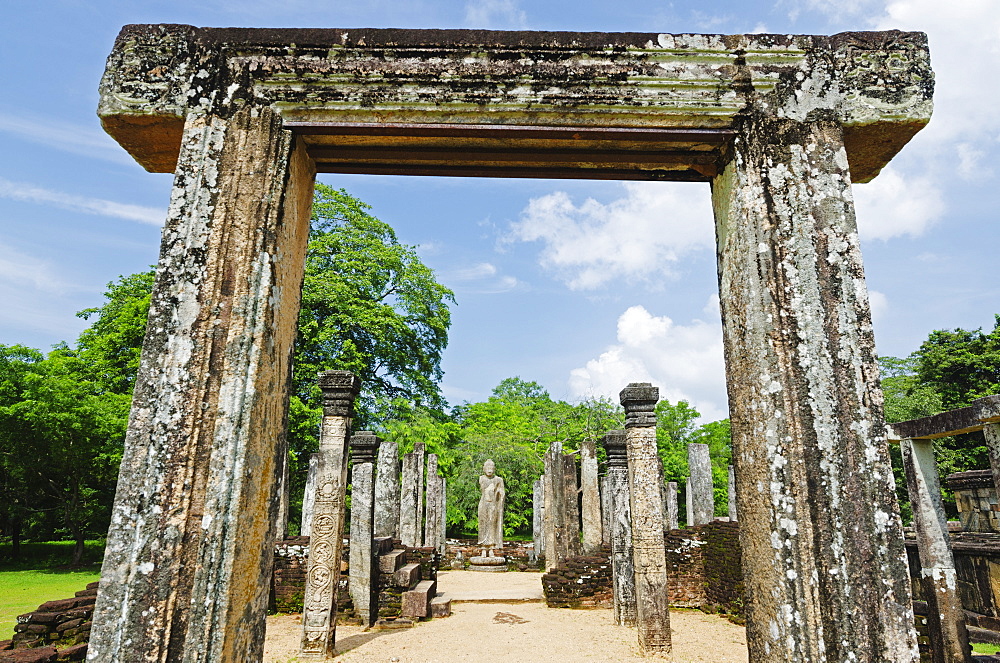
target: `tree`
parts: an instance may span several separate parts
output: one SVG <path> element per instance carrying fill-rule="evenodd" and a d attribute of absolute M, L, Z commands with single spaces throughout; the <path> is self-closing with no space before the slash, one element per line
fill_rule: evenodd
<path fill-rule="evenodd" d="M 995 318 L 995 328 L 988 334 L 979 329 L 969 331 L 962 329 L 933 331 L 914 354 L 916 376 L 921 384 L 931 388 L 939 395 L 944 409 L 953 409 L 967 406 L 975 399 L 1000 392 L 1000 313 Z"/>
<path fill-rule="evenodd" d="M 104 305 L 79 311 L 77 316 L 87 320 L 94 318 L 92 324 L 81 333 L 77 342 L 77 349 L 80 359 L 86 364 L 88 372 L 109 391 L 120 394 L 132 394 L 138 369 L 154 278 L 154 270 L 147 271 L 123 277 L 107 285 Z"/>
<path fill-rule="evenodd" d="M 398 399 L 440 410 L 446 405 L 439 388 L 441 355 L 447 344 L 453 292 L 436 281 L 432 270 L 421 262 L 414 248 L 400 243 L 391 227 L 368 213 L 370 206 L 342 191 L 317 183 L 296 345 L 295 392 L 309 406 L 317 406 L 319 393 L 315 385 L 316 371 L 334 368 L 354 371 L 363 384 L 357 412 L 361 425 L 368 425 L 378 418 L 387 418 Z"/>
<path fill-rule="evenodd" d="M 674 404 L 664 399 L 656 404 L 658 452 L 663 463 L 665 481 L 685 482 L 689 476 L 688 457 L 688 445 L 692 443 L 708 444 L 712 470 L 715 513 L 726 513 L 728 506 L 728 467 L 731 462 L 731 440 L 729 419 L 697 425 L 700 413 L 686 401 L 682 400 Z"/>
<path fill-rule="evenodd" d="M 0 346 L 0 373 L 3 377 L 0 400 L 0 463 L 11 503 L 4 505 L 16 526 L 12 530 L 16 537 L 26 516 L 56 512 L 62 525 L 74 541 L 73 563 L 78 565 L 83 555 L 85 536 L 106 531 L 125 431 L 130 399 L 128 395 L 109 393 L 97 382 L 89 380 L 86 365 L 67 348 L 59 347 L 43 360 L 40 353 L 18 346 L 11 348 Z"/>
<path fill-rule="evenodd" d="M 433 271 L 421 262 L 414 248 L 400 243 L 391 227 L 368 213 L 370 206 L 342 191 L 317 183 L 307 255 L 296 344 L 288 429 L 291 493 L 292 523 L 299 507 L 308 455 L 317 448 L 321 402 L 316 380 L 317 371 L 332 369 L 351 370 L 360 377 L 363 387 L 356 408 L 355 428 L 368 428 L 396 414 L 405 418 L 410 407 L 422 406 L 439 412 L 446 405 L 439 389 L 441 355 L 447 344 L 453 293 L 435 280 Z M 136 376 L 154 279 L 153 271 L 121 277 L 108 285 L 103 306 L 82 310 L 78 315 L 93 322 L 80 336 L 77 347 L 91 379 L 111 393 L 131 394 Z"/>

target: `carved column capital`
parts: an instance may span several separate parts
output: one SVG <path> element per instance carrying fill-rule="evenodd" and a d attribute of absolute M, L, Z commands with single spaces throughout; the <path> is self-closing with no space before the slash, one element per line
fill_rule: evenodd
<path fill-rule="evenodd" d="M 360 379 L 350 371 L 330 370 L 318 373 L 317 380 L 322 391 L 324 416 L 342 416 L 349 417 L 353 416 L 353 410 L 354 402 L 359 393 L 361 385 Z"/>
<path fill-rule="evenodd" d="M 654 387 L 649 383 L 631 383 L 620 392 L 620 402 L 626 411 L 626 428 L 641 427 L 654 427 L 656 423 L 655 408 L 659 395 L 658 387 Z"/>
<path fill-rule="evenodd" d="M 352 465 L 358 465 L 364 463 L 374 463 L 378 449 L 383 440 L 370 431 L 357 431 L 350 439 L 350 453 Z"/>
<path fill-rule="evenodd" d="M 624 430 L 613 430 L 608 432 L 602 437 L 601 442 L 606 451 L 607 459 L 607 466 L 610 468 L 614 467 L 627 468 L 627 458 L 626 435 Z"/>

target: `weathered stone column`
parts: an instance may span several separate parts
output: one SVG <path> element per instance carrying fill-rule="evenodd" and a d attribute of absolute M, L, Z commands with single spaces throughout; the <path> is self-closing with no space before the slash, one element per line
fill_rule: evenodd
<path fill-rule="evenodd" d="M 546 479 L 543 486 L 545 507 L 545 570 L 550 570 L 565 561 L 568 556 L 566 522 L 565 488 L 562 447 L 560 442 L 553 441 L 544 457 L 544 463 Z"/>
<path fill-rule="evenodd" d="M 607 475 L 600 476 L 601 509 L 602 515 L 602 544 L 606 546 L 611 546 L 611 518 L 612 510 Z"/>
<path fill-rule="evenodd" d="M 400 499 L 400 460 L 398 454 L 398 446 L 396 441 L 383 440 L 379 447 L 376 465 L 374 526 L 376 537 L 384 537 L 399 538 Z"/>
<path fill-rule="evenodd" d="M 535 480 L 533 484 L 532 504 L 533 552 L 536 559 L 544 554 L 544 486 L 545 474 L 542 474 L 539 479 Z"/>
<path fill-rule="evenodd" d="M 632 542 L 631 507 L 630 502 L 627 454 L 625 432 L 620 429 L 608 432 L 601 440 L 607 454 L 607 487 L 611 502 L 611 513 L 610 530 L 612 542 L 613 603 L 616 622 L 621 625 L 632 626 L 636 625 L 636 600 Z"/>
<path fill-rule="evenodd" d="M 904 439 L 900 443 L 916 535 L 921 568 L 921 581 L 928 608 L 928 626 L 934 663 L 966 663 L 969 659 L 970 648 L 964 610 L 958 593 L 956 569 L 941 494 L 939 479 L 931 439 Z"/>
<path fill-rule="evenodd" d="M 666 502 L 665 531 L 673 530 L 678 528 L 678 506 L 677 493 L 678 491 L 676 482 L 667 482 L 666 486 Z"/>
<path fill-rule="evenodd" d="M 688 455 L 689 477 L 688 488 L 691 495 L 692 514 L 693 520 L 689 525 L 700 525 L 712 522 L 714 518 L 714 496 L 710 454 L 708 444 L 691 443 L 687 447 Z"/>
<path fill-rule="evenodd" d="M 348 457 L 348 434 L 353 414 L 353 405 L 360 388 L 360 382 L 355 375 L 347 371 L 327 371 L 319 373 L 318 381 L 323 395 L 323 415 L 317 464 L 317 477 L 303 605 L 303 637 L 299 655 L 308 658 L 324 658 L 335 651 L 336 608 L 339 585 L 345 515 Z"/>
<path fill-rule="evenodd" d="M 425 476 L 426 454 L 425 442 L 415 442 L 414 447 L 414 453 L 417 459 L 417 467 L 416 474 L 417 478 L 416 489 L 416 518 L 415 525 L 416 535 L 414 541 L 414 546 L 424 546 L 424 540 L 423 542 L 424 529 L 422 520 L 424 516 L 425 493 L 426 485 Z"/>
<path fill-rule="evenodd" d="M 581 515 L 583 536 L 582 543 L 583 554 L 593 554 L 600 548 L 602 541 L 601 505 L 598 481 L 598 463 L 594 439 L 587 439 L 580 443 L 580 459 L 581 509 Z"/>
<path fill-rule="evenodd" d="M 374 515 L 375 462 L 378 449 L 382 440 L 370 431 L 359 431 L 350 438 L 351 466 L 351 492 L 349 574 L 348 587 L 356 612 L 363 626 L 372 626 L 378 614 L 377 558 L 373 555 Z"/>
<path fill-rule="evenodd" d="M 691 482 L 689 478 L 684 484 L 685 502 L 686 513 L 685 511 L 686 520 L 685 521 L 686 527 L 692 527 L 694 519 L 693 510 L 691 486 Z"/>
<path fill-rule="evenodd" d="M 418 493 L 422 493 L 422 455 L 412 452 L 404 455 L 402 465 L 402 481 L 400 499 L 399 534 L 402 545 L 409 547 L 416 547 L 421 545 L 422 532 L 421 515 L 417 510 L 418 506 Z"/>
<path fill-rule="evenodd" d="M 626 412 L 626 442 L 631 515 L 633 556 L 636 594 L 636 624 L 638 629 L 640 650 L 648 654 L 670 652 L 671 638 L 667 593 L 667 575 L 663 531 L 663 517 L 659 486 L 661 480 L 657 465 L 656 418 L 654 410 L 658 397 L 658 389 L 647 383 L 632 383 L 620 392 L 620 401 Z"/>
<path fill-rule="evenodd" d="M 290 370 L 313 191 L 314 166 L 303 145 L 283 129 L 280 117 L 268 107 L 246 107 L 236 112 L 187 111 L 157 271 L 102 570 L 102 588 L 95 607 L 88 657 L 101 661 L 259 661 L 262 652 L 277 503 L 275 489 L 279 476 Z"/>
<path fill-rule="evenodd" d="M 438 459 L 437 454 L 427 454 L 426 502 L 425 530 L 423 546 L 435 548 L 439 552 L 443 552 L 444 544 L 441 522 L 443 515 L 443 489 L 442 478 L 438 473 Z"/>
<path fill-rule="evenodd" d="M 750 659 L 759 663 L 811 661 L 892 663 L 917 660 L 917 650 L 902 533 L 885 439 L 881 393 L 841 124 L 812 113 L 809 121 L 797 121 L 810 106 L 800 98 L 784 118 L 767 118 L 754 109 L 739 122 L 729 161 L 712 185 L 718 245 L 719 276 L 743 563 L 748 604 L 747 635 Z M 814 87 L 807 100 L 828 90 Z"/>
<path fill-rule="evenodd" d="M 303 496 L 300 529 L 300 536 L 310 536 L 316 488 L 316 474 L 318 467 L 318 453 L 310 454 L 307 473 L 307 478 Z"/>
<path fill-rule="evenodd" d="M 564 480 L 564 496 L 565 502 L 564 521 L 566 537 L 566 554 L 571 557 L 580 555 L 582 552 L 580 536 L 581 532 L 580 513 L 580 493 L 577 470 L 576 455 L 571 453 L 562 455 L 562 464 Z"/>
<path fill-rule="evenodd" d="M 729 464 L 728 467 L 728 482 L 727 486 L 728 506 L 728 517 L 731 522 L 737 522 L 737 514 L 735 474 L 733 465 Z"/>

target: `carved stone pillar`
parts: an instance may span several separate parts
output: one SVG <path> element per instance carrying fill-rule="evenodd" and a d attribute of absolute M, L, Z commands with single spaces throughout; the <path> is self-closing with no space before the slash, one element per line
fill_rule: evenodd
<path fill-rule="evenodd" d="M 601 440 L 606 451 L 607 463 L 606 480 L 611 503 L 610 520 L 610 528 L 612 550 L 613 600 L 615 619 L 618 624 L 633 627 L 636 623 L 636 599 L 632 541 L 631 508 L 629 496 L 629 482 L 625 431 L 615 430 L 607 433 Z"/>
<path fill-rule="evenodd" d="M 376 466 L 375 491 L 375 537 L 399 538 L 400 494 L 400 460 L 398 454 L 398 446 L 395 441 L 383 440 L 379 447 Z"/>
<path fill-rule="evenodd" d="M 360 389 L 360 381 L 354 374 L 347 371 L 327 371 L 319 373 L 318 381 L 323 395 L 323 415 L 317 465 L 317 478 L 303 606 L 303 637 L 299 656 L 310 658 L 323 658 L 334 653 L 336 621 L 336 608 L 342 555 L 348 459 L 348 433 L 353 415 L 354 402 Z"/>
<path fill-rule="evenodd" d="M 921 570 L 921 580 L 928 611 L 927 619 L 933 663 L 965 663 L 970 660 L 970 648 L 964 609 L 958 592 L 957 575 L 941 494 L 939 479 L 931 439 L 905 439 L 900 442 L 917 541 Z"/>
<path fill-rule="evenodd" d="M 917 650 L 903 540 L 886 444 L 879 378 L 841 124 L 819 113 L 808 114 L 809 121 L 791 119 L 807 109 L 796 105 L 784 118 L 764 117 L 758 110 L 747 114 L 738 125 L 729 161 L 712 184 L 718 246 L 720 292 L 748 614 L 747 633 L 750 659 L 756 662 L 845 661 L 893 663 L 916 660 Z"/>
<path fill-rule="evenodd" d="M 582 549 L 584 554 L 593 554 L 600 548 L 602 541 L 601 507 L 598 480 L 598 462 L 596 454 L 595 441 L 590 438 L 581 442 L 580 451 L 581 515 L 583 537 L 582 542 Z"/>
<path fill-rule="evenodd" d="M 310 536 L 316 487 L 316 474 L 318 466 L 318 454 L 310 454 L 307 473 L 307 478 L 303 496 L 300 529 L 300 536 Z"/>
<path fill-rule="evenodd" d="M 382 440 L 370 431 L 360 431 L 351 437 L 350 445 L 352 472 L 351 480 L 350 542 L 349 559 L 349 590 L 356 612 L 363 626 L 372 626 L 378 615 L 378 603 L 377 560 L 373 553 L 373 539 L 375 463 L 377 453 Z"/>
<path fill-rule="evenodd" d="M 610 497 L 610 491 L 608 485 L 608 479 L 606 473 L 600 477 L 601 508 L 602 516 L 602 544 L 606 546 L 611 546 L 611 516 L 612 510 Z"/>
<path fill-rule="evenodd" d="M 714 491 L 711 467 L 711 462 L 708 445 L 693 443 L 687 446 L 688 453 L 689 479 L 688 486 L 691 496 L 693 522 L 688 525 L 700 525 L 712 522 L 714 518 Z"/>
<path fill-rule="evenodd" d="M 281 118 L 269 108 L 246 107 L 238 111 L 187 111 L 162 243 L 102 571 L 102 588 L 95 607 L 89 657 L 101 661 L 148 660 L 257 660 L 261 659 L 277 505 L 275 489 L 281 468 L 288 387 L 312 198 L 314 167 L 302 144 L 283 128 Z"/>
<path fill-rule="evenodd" d="M 632 383 L 620 392 L 620 401 L 626 412 L 626 441 L 631 512 L 633 557 L 636 592 L 636 615 L 640 649 L 645 653 L 665 653 L 671 650 L 671 637 L 667 593 L 667 576 L 663 529 L 663 514 L 659 488 L 660 478 L 656 440 L 656 418 L 654 410 L 658 397 L 658 389 L 647 383 Z"/>

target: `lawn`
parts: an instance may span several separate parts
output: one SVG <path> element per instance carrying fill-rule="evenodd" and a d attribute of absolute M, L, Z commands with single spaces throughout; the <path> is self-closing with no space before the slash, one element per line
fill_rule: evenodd
<path fill-rule="evenodd" d="M 22 570 L 20 571 L 0 571 L 0 640 L 6 640 L 12 637 L 17 615 L 35 610 L 43 602 L 73 597 L 76 592 L 85 588 L 87 584 L 99 579 L 99 573 L 93 570 L 75 571 L 43 570 Z"/>
<path fill-rule="evenodd" d="M 67 565 L 72 555 L 72 542 L 25 543 L 22 547 L 20 560 L 10 560 L 10 544 L 0 545 L 0 640 L 6 640 L 12 637 L 17 615 L 35 610 L 43 602 L 71 597 L 89 583 L 99 579 L 100 560 L 103 555 L 103 542 L 88 540 L 84 557 L 85 564 L 79 568 L 71 569 Z"/>

